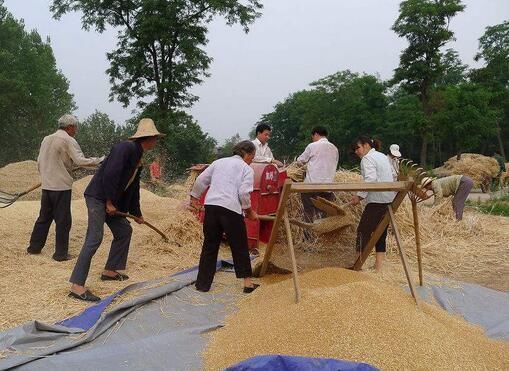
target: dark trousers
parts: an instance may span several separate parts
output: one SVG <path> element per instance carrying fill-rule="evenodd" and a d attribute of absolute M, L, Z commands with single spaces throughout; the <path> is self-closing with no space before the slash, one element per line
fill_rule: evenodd
<path fill-rule="evenodd" d="M 220 245 L 223 233 L 225 233 L 231 250 L 234 264 L 235 273 L 237 278 L 246 278 L 252 276 L 252 270 L 249 256 L 247 236 L 246 228 L 243 216 L 220 206 L 210 205 L 205 205 L 205 215 L 203 227 L 204 235 L 204 240 L 199 265 L 199 269 L 196 284 L 197 289 L 204 291 L 208 291 L 211 287 L 216 270 L 216 264 Z"/>
<path fill-rule="evenodd" d="M 452 201 L 453 209 L 455 211 L 456 219 L 458 220 L 462 220 L 463 213 L 466 200 L 473 186 L 473 181 L 470 177 L 466 176 L 461 176 L 460 183 Z"/>
<path fill-rule="evenodd" d="M 90 269 L 91 261 L 94 255 L 102 242 L 104 233 L 104 224 L 107 224 L 113 235 L 113 239 L 106 264 L 104 269 L 113 271 L 118 270 L 122 270 L 126 268 L 129 247 L 132 234 L 132 228 L 128 220 L 123 217 L 111 217 L 106 214 L 106 209 L 105 202 L 89 197 L 85 197 L 88 213 L 88 226 L 85 241 L 80 253 L 73 271 L 70 278 L 70 282 L 79 285 L 84 286 Z"/>
<path fill-rule="evenodd" d="M 366 246 L 372 234 L 387 212 L 387 204 L 368 203 L 363 211 L 357 230 L 357 236 L 356 245 L 357 251 L 363 250 Z M 386 252 L 386 246 L 387 226 L 375 245 L 376 252 Z"/>
<path fill-rule="evenodd" d="M 330 201 L 334 201 L 336 196 L 331 192 L 310 192 L 308 193 L 301 193 L 301 197 L 303 205 L 304 211 L 304 218 L 306 222 L 311 223 L 318 217 L 322 218 L 326 216 L 324 212 L 316 208 L 313 204 L 311 200 L 312 198 L 321 197 Z"/>
<path fill-rule="evenodd" d="M 40 213 L 35 223 L 31 236 L 29 246 L 27 250 L 30 253 L 39 253 L 45 245 L 50 227 L 53 221 L 55 221 L 56 227 L 55 253 L 53 254 L 53 258 L 57 259 L 66 257 L 68 253 L 69 239 L 69 233 L 72 225 L 71 208 L 71 190 L 59 191 L 42 190 Z"/>

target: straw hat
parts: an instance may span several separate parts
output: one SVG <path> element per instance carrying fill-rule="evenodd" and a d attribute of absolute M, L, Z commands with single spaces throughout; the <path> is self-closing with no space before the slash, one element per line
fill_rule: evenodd
<path fill-rule="evenodd" d="M 431 177 L 424 177 L 421 182 L 421 187 L 423 187 L 423 188 L 430 184 L 434 179 L 435 181 L 435 178 Z"/>
<path fill-rule="evenodd" d="M 157 130 L 157 129 L 152 119 L 148 118 L 142 118 L 138 124 L 137 130 L 135 134 L 132 136 L 128 138 L 131 139 L 135 139 L 139 138 L 156 136 L 161 137 L 166 135 L 161 133 Z"/>
<path fill-rule="evenodd" d="M 391 154 L 396 157 L 401 157 L 401 154 L 399 145 L 395 144 L 392 144 L 389 149 Z"/>

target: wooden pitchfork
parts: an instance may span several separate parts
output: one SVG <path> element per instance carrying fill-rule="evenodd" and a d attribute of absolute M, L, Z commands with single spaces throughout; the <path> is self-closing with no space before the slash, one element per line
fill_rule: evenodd
<path fill-rule="evenodd" d="M 146 221 L 143 222 L 143 223 L 156 232 L 163 238 L 165 242 L 170 242 L 169 238 L 162 232 L 160 230 L 150 223 Z M 134 220 L 136 219 L 133 215 L 126 213 L 117 211 L 115 214 L 119 216 L 129 218 Z M 179 246 L 181 246 L 180 244 L 174 241 L 171 242 L 173 242 Z"/>
<path fill-rule="evenodd" d="M 20 193 L 13 194 L 1 191 L 0 192 L 0 208 L 5 208 L 11 205 L 17 200 L 21 197 L 33 191 L 41 186 L 41 182 L 32 187 Z"/>

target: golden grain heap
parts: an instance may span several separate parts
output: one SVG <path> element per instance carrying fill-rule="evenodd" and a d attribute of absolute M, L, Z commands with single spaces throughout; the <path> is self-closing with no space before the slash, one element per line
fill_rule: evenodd
<path fill-rule="evenodd" d="M 451 315 L 437 307 L 422 303 L 419 310 L 411 297 L 400 288 L 377 281 L 364 274 L 336 268 L 328 268 L 301 274 L 302 299 L 298 304 L 294 304 L 291 280 L 264 285 L 240 303 L 238 311 L 227 318 L 225 326 L 213 333 L 204 355 L 205 369 L 222 369 L 253 356 L 268 354 L 282 354 L 341 359 L 369 363 L 382 369 L 480 369 L 501 370 L 509 368 L 509 342 L 489 340 L 480 328 L 471 325 L 460 318 Z"/>

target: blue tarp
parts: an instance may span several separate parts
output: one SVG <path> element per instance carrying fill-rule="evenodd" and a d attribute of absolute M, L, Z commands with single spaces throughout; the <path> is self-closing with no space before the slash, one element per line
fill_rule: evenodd
<path fill-rule="evenodd" d="M 265 355 L 250 358 L 226 369 L 226 371 L 313 371 L 317 370 L 326 371 L 372 371 L 379 369 L 365 363 L 359 363 L 326 358 L 315 358 L 295 356 L 275 355 Z"/>

